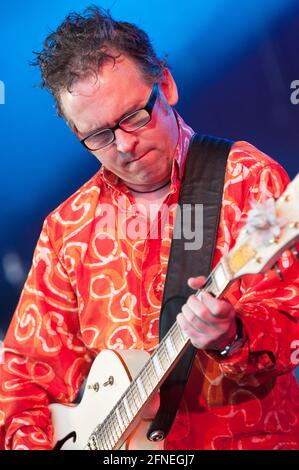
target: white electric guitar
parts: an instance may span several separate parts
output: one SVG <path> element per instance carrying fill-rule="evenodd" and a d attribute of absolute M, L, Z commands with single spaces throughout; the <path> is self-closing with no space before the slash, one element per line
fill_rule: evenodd
<path fill-rule="evenodd" d="M 147 352 L 130 350 L 122 351 L 104 350 L 95 359 L 88 377 L 83 397 L 79 405 L 68 405 L 54 404 L 50 405 L 55 433 L 56 449 L 82 449 L 91 450 L 140 449 L 150 450 L 163 449 L 163 441 L 159 440 L 161 436 L 153 436 L 153 441 L 146 439 L 147 430 L 157 410 L 155 399 L 159 388 L 183 354 L 189 344 L 189 340 L 185 337 L 179 325 L 175 323 L 151 356 Z M 249 213 L 245 227 L 241 232 L 232 250 L 224 256 L 209 276 L 204 289 L 197 292 L 198 297 L 203 290 L 213 293 L 218 299 L 234 281 L 244 275 L 262 273 L 275 265 L 283 252 L 293 247 L 299 239 L 299 176 L 298 174 L 275 204 L 272 198 L 259 206 L 255 206 Z M 298 259 L 298 251 L 294 248 L 294 253 Z"/>

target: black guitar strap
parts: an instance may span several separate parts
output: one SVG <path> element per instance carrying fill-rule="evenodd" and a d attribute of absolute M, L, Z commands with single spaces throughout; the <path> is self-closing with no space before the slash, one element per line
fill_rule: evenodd
<path fill-rule="evenodd" d="M 160 342 L 174 322 L 177 315 L 189 296 L 194 292 L 187 284 L 187 278 L 202 275 L 207 276 L 211 272 L 217 235 L 227 158 L 232 145 L 231 141 L 204 135 L 194 134 L 188 153 L 179 199 L 180 217 L 176 216 L 174 228 L 174 234 L 181 234 L 180 238 L 173 236 L 168 265 L 160 316 Z M 147 436 L 150 440 L 162 440 L 167 436 L 175 417 L 191 370 L 196 348 L 191 345 L 162 385 L 160 389 L 160 407 L 152 424 L 149 429 Z M 195 221 L 195 213 L 200 203 L 203 209 L 201 247 L 195 250 L 191 249 L 190 230 L 185 230 L 184 217 L 189 208 L 188 220 Z M 199 227 L 194 227 L 195 237 L 200 237 Z M 196 248 L 196 238 L 193 244 Z"/>

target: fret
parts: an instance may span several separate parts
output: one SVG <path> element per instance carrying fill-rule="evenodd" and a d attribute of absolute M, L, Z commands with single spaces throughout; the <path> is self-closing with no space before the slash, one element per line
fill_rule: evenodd
<path fill-rule="evenodd" d="M 159 381 L 159 377 L 157 374 L 157 372 L 153 362 L 153 359 L 156 355 L 156 351 L 151 358 L 151 360 L 147 363 L 146 370 L 148 374 L 149 379 L 152 386 L 152 390 L 153 390 Z M 153 379 L 154 381 L 154 387 L 153 384 Z"/>
<path fill-rule="evenodd" d="M 221 260 L 210 274 L 202 290 L 212 293 L 215 297 L 219 297 L 229 284 L 233 278 L 233 276 L 229 267 L 226 257 L 223 257 Z M 200 289 L 196 294 L 198 296 L 200 295 L 201 291 Z"/>
<path fill-rule="evenodd" d="M 159 356 L 158 354 L 159 348 L 154 355 L 152 359 L 152 363 L 154 367 L 155 372 L 158 379 L 159 379 L 162 374 L 163 371 L 161 366 Z"/>
<path fill-rule="evenodd" d="M 152 390 L 152 386 L 148 376 L 147 369 L 145 369 L 141 371 L 140 375 L 140 379 L 144 387 L 146 394 L 149 396 Z"/>
<path fill-rule="evenodd" d="M 108 448 L 108 444 L 106 438 L 105 426 L 100 426 L 96 428 L 95 433 L 98 435 L 100 443 L 101 449 L 106 449 Z M 105 424 L 105 421 L 104 422 Z"/>
<path fill-rule="evenodd" d="M 97 433 L 94 433 L 94 438 L 95 446 L 97 450 L 100 448 L 100 444 L 97 436 Z"/>
<path fill-rule="evenodd" d="M 176 324 L 175 324 L 172 331 L 171 332 L 170 336 L 171 336 L 173 343 L 174 345 L 175 343 L 176 349 L 177 351 L 181 351 L 181 347 L 182 339 L 180 334 L 177 328 L 176 329 Z"/>
<path fill-rule="evenodd" d="M 125 409 L 123 401 L 121 400 L 119 404 L 119 409 L 121 414 L 122 420 L 127 428 L 128 424 L 129 426 L 130 421 L 126 413 L 126 409 Z"/>
<path fill-rule="evenodd" d="M 138 388 L 139 392 L 140 395 L 143 402 L 147 399 L 148 395 L 143 383 L 141 375 L 140 374 L 136 380 L 136 384 Z"/>
<path fill-rule="evenodd" d="M 179 346 L 181 350 L 182 348 L 182 346 L 186 343 L 186 339 L 188 339 L 185 337 L 183 332 L 178 324 L 179 323 L 175 323 L 175 326 L 174 331 L 177 337 L 178 335 L 180 343 Z"/>
<path fill-rule="evenodd" d="M 132 415 L 135 416 L 139 409 L 139 407 L 136 402 L 134 394 L 132 387 L 130 387 L 126 393 L 127 401 L 129 405 Z"/>
<path fill-rule="evenodd" d="M 144 369 L 141 371 L 140 376 L 142 381 L 145 386 L 146 392 L 148 396 L 151 394 L 154 388 L 151 381 L 150 376 L 148 369 L 149 366 L 147 364 Z"/>
<path fill-rule="evenodd" d="M 115 414 L 114 412 L 109 415 L 109 419 L 108 420 L 107 425 L 110 431 L 110 435 L 113 440 L 112 443 L 113 444 L 112 447 L 114 447 L 114 446 L 121 436 L 121 434 L 118 434 L 117 429 L 117 419 Z"/>
<path fill-rule="evenodd" d="M 172 361 L 171 360 L 171 356 L 169 354 L 167 346 L 165 341 L 163 341 L 163 348 L 165 352 L 167 359 L 168 363 L 167 368 L 168 368 L 170 364 L 171 366 Z"/>
<path fill-rule="evenodd" d="M 106 439 L 105 438 L 104 444 L 102 448 L 102 450 L 110 450 L 110 448 Z"/>
<path fill-rule="evenodd" d="M 106 441 L 108 445 L 107 446 L 107 450 L 111 450 L 113 447 L 113 441 L 111 440 L 112 438 L 111 430 L 109 429 L 109 424 L 108 426 L 109 421 L 109 419 L 107 419 L 105 424 L 105 428 L 107 428 L 108 427 L 108 429 L 106 433 L 105 434 L 106 438 L 107 436 L 108 442 Z"/>
<path fill-rule="evenodd" d="M 122 401 L 123 402 L 126 413 L 127 417 L 128 415 L 129 421 L 130 422 L 131 422 L 134 416 L 131 410 L 127 397 L 125 396 Z"/>
<path fill-rule="evenodd" d="M 124 423 L 123 415 L 117 406 L 107 417 L 101 425 L 99 431 L 98 429 L 98 434 L 101 440 L 101 449 L 106 450 L 112 450 L 122 435 L 129 423 L 129 420 L 127 420 L 127 424 Z"/>
<path fill-rule="evenodd" d="M 119 411 L 117 407 L 114 411 L 114 419 L 115 425 L 118 430 L 118 437 L 122 437 L 121 436 L 124 431 L 125 430 L 121 427 L 119 419 L 120 419 L 120 417 L 119 413 L 116 412 Z"/>
<path fill-rule="evenodd" d="M 117 418 L 118 425 L 120 430 L 122 434 L 126 428 L 126 426 L 122 418 L 122 416 L 118 406 L 117 406 L 114 411 Z"/>
<path fill-rule="evenodd" d="M 96 431 L 96 435 L 97 433 L 99 437 L 100 447 L 101 450 L 108 449 L 108 444 L 104 434 L 101 430 L 101 432 Z"/>
<path fill-rule="evenodd" d="M 157 349 L 156 352 L 156 357 L 158 360 L 160 366 L 159 375 L 159 379 L 163 374 L 164 372 L 167 367 L 166 357 L 165 356 L 165 352 L 162 343 L 161 343 Z"/>
<path fill-rule="evenodd" d="M 118 438 L 119 437 L 115 436 L 115 428 L 113 424 L 112 418 L 113 414 L 111 414 L 107 417 L 105 425 L 106 433 L 108 437 L 109 445 L 109 450 L 112 450 L 118 440 Z"/>
<path fill-rule="evenodd" d="M 99 444 L 99 448 L 102 449 L 108 449 L 108 445 L 105 434 L 104 433 L 102 429 L 96 429 L 94 433 L 98 438 Z"/>
<path fill-rule="evenodd" d="M 164 342 L 163 341 L 160 345 L 158 355 L 160 359 L 160 363 L 163 369 L 163 376 L 169 365 L 169 361 L 168 357 L 164 344 Z"/>
<path fill-rule="evenodd" d="M 174 348 L 174 343 L 173 343 L 171 335 L 168 335 L 165 341 L 165 345 L 167 349 L 170 360 L 173 360 L 176 356 L 176 350 Z"/>
<path fill-rule="evenodd" d="M 100 449 L 100 443 L 98 433 L 94 433 L 94 436 L 96 441 L 96 445 L 97 449 Z"/>
<path fill-rule="evenodd" d="M 104 442 L 103 449 L 105 450 L 109 450 L 111 449 L 111 445 L 110 438 L 109 439 L 110 434 L 108 426 L 108 420 L 110 415 L 108 415 L 103 424 L 105 425 L 103 426 L 102 427 L 102 433 L 101 435 Z"/>
<path fill-rule="evenodd" d="M 180 331 L 179 332 L 180 329 L 177 323 L 175 323 L 172 327 L 167 335 L 168 336 L 171 338 L 172 343 L 175 347 L 176 353 L 178 353 L 181 351 L 183 342 L 182 339 L 182 337 Z"/>
<path fill-rule="evenodd" d="M 139 394 L 138 390 L 136 386 L 131 386 L 126 393 L 126 394 L 121 401 L 107 417 L 100 427 L 103 438 L 104 444 L 101 448 L 105 450 L 112 450 L 121 437 L 124 432 L 137 414 L 144 403 Z M 145 399 L 148 397 L 145 393 Z M 138 392 L 137 394 L 133 392 Z"/>
<path fill-rule="evenodd" d="M 131 383 L 131 387 L 132 391 L 136 404 L 138 408 L 138 410 L 141 408 L 144 403 L 144 400 L 143 400 L 138 387 L 136 381 Z"/>

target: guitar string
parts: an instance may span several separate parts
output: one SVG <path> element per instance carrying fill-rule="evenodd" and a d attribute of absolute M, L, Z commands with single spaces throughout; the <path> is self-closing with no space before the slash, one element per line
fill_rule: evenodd
<path fill-rule="evenodd" d="M 110 425 L 110 433 L 112 422 L 116 421 L 121 431 L 121 427 L 119 423 L 118 417 L 115 411 L 124 398 L 131 396 L 136 406 L 136 412 L 131 412 L 133 419 L 130 419 L 122 402 L 122 406 L 128 419 L 128 425 L 132 421 L 145 402 L 142 398 L 139 390 L 136 384 L 137 379 L 140 378 L 142 385 L 144 382 L 144 372 L 147 377 L 149 383 L 152 389 L 148 395 L 147 387 L 143 387 L 147 396 L 146 400 L 150 397 L 155 387 L 152 386 L 150 379 L 148 367 L 152 368 L 157 378 L 157 384 L 161 379 L 165 372 L 162 373 L 162 377 L 157 376 L 156 368 L 153 365 L 152 361 L 153 355 L 142 369 L 123 395 L 118 401 L 109 414 L 101 424 L 94 432 L 98 433 L 103 437 L 107 432 L 106 427 Z M 165 336 L 165 341 L 169 337 L 176 350 L 177 349 L 174 342 L 178 341 L 178 333 L 183 343 L 186 341 L 180 330 L 179 326 L 176 321 L 173 326 Z M 196 295 L 203 291 L 210 291 L 217 294 L 218 289 L 214 277 L 215 268 L 209 275 L 203 288 L 197 291 Z M 162 342 L 158 347 L 154 354 L 156 355 L 160 364 L 165 369 L 162 362 L 164 354 L 167 364 L 172 362 L 169 357 L 165 342 Z M 113 437 L 114 441 L 112 444 L 111 450 L 114 447 L 121 436 L 117 436 L 117 440 Z M 137 396 L 141 404 L 141 405 L 136 404 L 136 398 Z M 127 404 L 131 407 L 129 398 L 127 398 Z M 119 410 L 121 418 L 124 424 L 121 410 Z M 176 351 L 175 359 L 179 353 Z M 176 341 L 171 340 L 173 336 Z M 122 433 L 122 435 L 125 431 L 125 428 Z"/>

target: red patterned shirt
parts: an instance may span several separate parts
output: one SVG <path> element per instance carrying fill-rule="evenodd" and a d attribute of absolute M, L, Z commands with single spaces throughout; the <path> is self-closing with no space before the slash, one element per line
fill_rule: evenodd
<path fill-rule="evenodd" d="M 1 366 L 0 413 L 1 439 L 6 449 L 51 449 L 53 433 L 48 404 L 55 401 L 68 404 L 74 400 L 91 366 L 94 357 L 103 349 L 145 349 L 151 353 L 158 343 L 158 321 L 168 260 L 176 204 L 188 148 L 193 131 L 178 117 L 180 135 L 174 157 L 170 192 L 164 200 L 163 208 L 151 222 L 140 212 L 131 193 L 117 177 L 103 168 L 75 193 L 46 218 L 35 252 L 31 269 L 5 340 L 5 361 Z M 298 362 L 299 318 L 298 301 L 299 297 L 298 262 L 288 251 L 279 262 L 283 277 L 282 282 L 273 270 L 264 275 L 248 276 L 233 285 L 225 296 L 234 306 L 244 326 L 246 340 L 242 349 L 227 359 L 215 359 L 206 351 L 198 351 L 193 368 L 175 424 L 166 441 L 166 449 L 299 449 L 299 392 L 292 370 Z M 267 196 L 278 197 L 286 187 L 288 178 L 284 170 L 274 161 L 246 142 L 236 142 L 229 153 L 214 264 L 233 246 L 252 199 L 258 201 Z M 163 227 L 163 236 L 157 228 L 154 237 L 152 229 L 158 219 Z M 163 219 L 163 210 L 168 213 Z"/>

